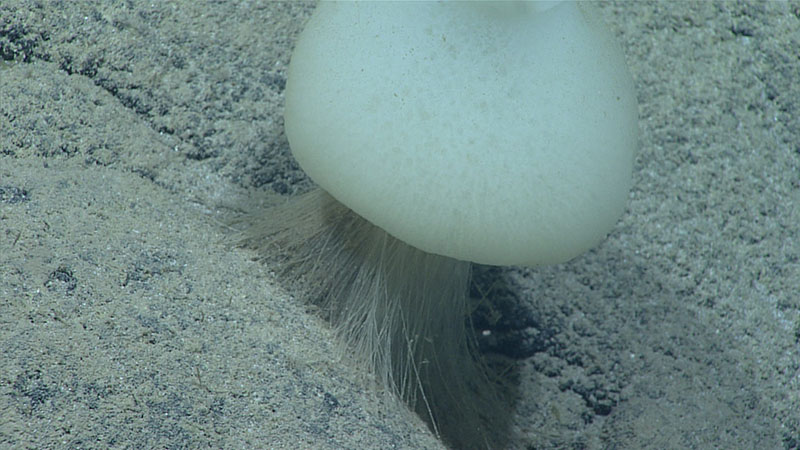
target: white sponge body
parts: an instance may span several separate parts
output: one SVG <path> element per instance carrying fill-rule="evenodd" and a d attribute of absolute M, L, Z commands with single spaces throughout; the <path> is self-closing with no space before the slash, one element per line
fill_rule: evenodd
<path fill-rule="evenodd" d="M 545 10 L 522 2 L 321 2 L 295 47 L 286 88 L 285 129 L 295 158 L 312 179 L 342 203 L 397 238 L 424 251 L 479 263 L 502 265 L 534 265 L 562 262 L 578 255 L 603 240 L 625 208 L 637 140 L 637 110 L 633 82 L 619 47 L 591 11 L 568 1 Z"/>

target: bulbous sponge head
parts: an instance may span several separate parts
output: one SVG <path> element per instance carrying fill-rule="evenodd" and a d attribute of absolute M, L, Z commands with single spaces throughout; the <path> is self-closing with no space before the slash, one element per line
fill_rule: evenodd
<path fill-rule="evenodd" d="M 299 39 L 292 58 L 286 89 L 285 129 L 295 158 L 314 181 L 349 208 L 395 237 L 426 252 L 479 263 L 501 265 L 536 265 L 563 262 L 578 255 L 603 240 L 625 208 L 637 142 L 637 109 L 634 87 L 620 48 L 589 7 L 567 2 L 548 8 L 515 8 L 513 15 L 481 2 L 321 2 Z"/>

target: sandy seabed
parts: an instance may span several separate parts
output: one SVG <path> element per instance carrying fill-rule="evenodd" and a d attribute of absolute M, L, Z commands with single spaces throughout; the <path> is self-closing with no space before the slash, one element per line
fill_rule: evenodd
<path fill-rule="evenodd" d="M 301 2 L 8 1 L 0 3 L 0 300 L 0 448 L 441 448 L 419 419 L 371 387 L 370 379 L 344 362 L 327 325 L 248 251 L 230 247 L 220 212 L 265 193 L 294 194 L 311 186 L 290 156 L 282 124 L 283 88 L 292 45 L 315 5 Z M 605 243 L 569 263 L 547 268 L 476 269 L 476 283 L 490 275 L 494 318 L 485 350 L 513 359 L 518 396 L 509 435 L 513 448 L 800 448 L 800 82 L 800 4 L 793 2 L 601 3 L 602 17 L 619 37 L 638 88 L 641 140 L 628 209 Z"/>

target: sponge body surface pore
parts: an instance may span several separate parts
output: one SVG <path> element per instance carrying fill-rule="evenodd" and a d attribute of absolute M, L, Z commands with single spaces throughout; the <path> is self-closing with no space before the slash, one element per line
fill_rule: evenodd
<path fill-rule="evenodd" d="M 296 45 L 287 79 L 285 126 L 294 157 L 311 178 L 339 201 L 400 240 L 428 252 L 479 263 L 502 265 L 533 265 L 563 262 L 576 256 L 603 240 L 623 211 L 631 181 L 632 164 L 637 144 L 637 117 L 634 87 L 622 54 L 611 35 L 590 11 L 568 2 L 543 11 L 522 2 L 321 2 Z"/>

